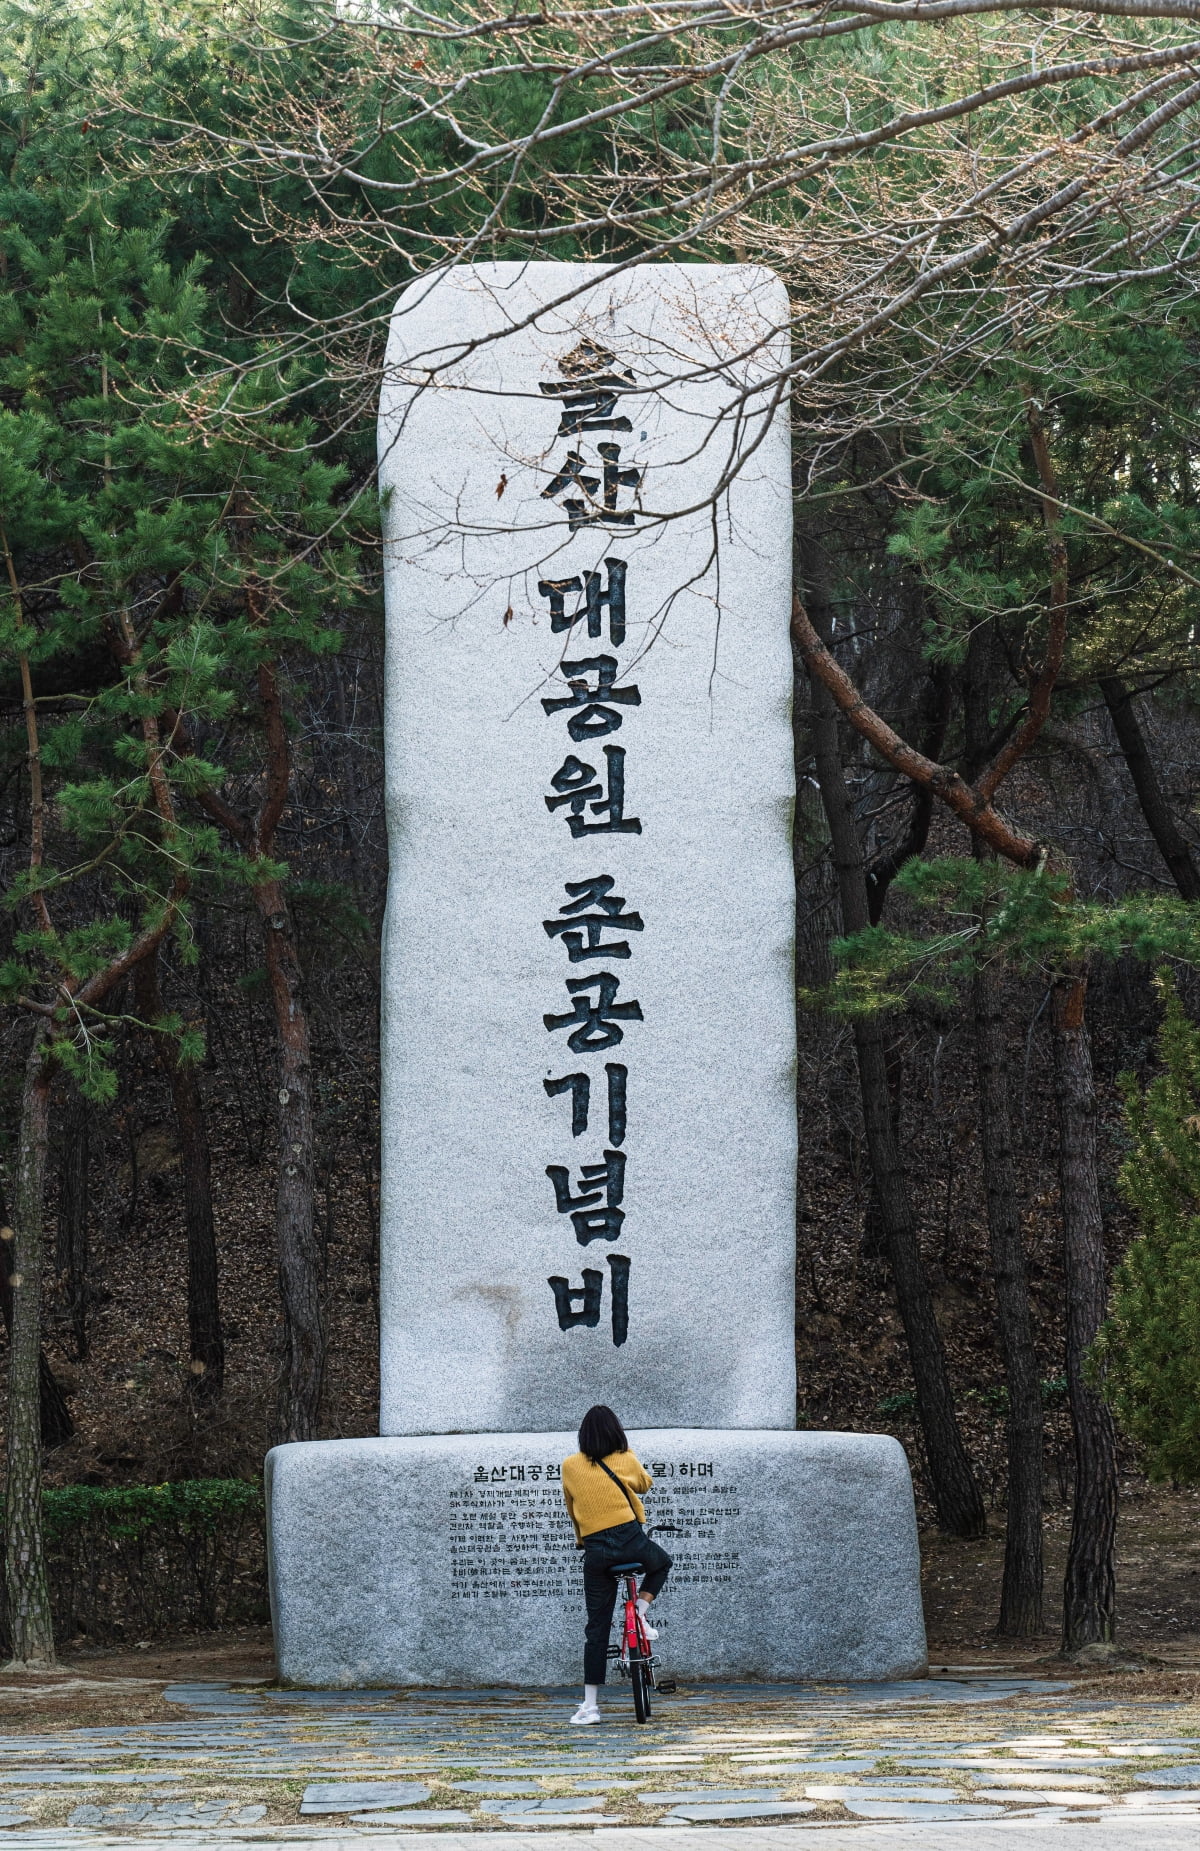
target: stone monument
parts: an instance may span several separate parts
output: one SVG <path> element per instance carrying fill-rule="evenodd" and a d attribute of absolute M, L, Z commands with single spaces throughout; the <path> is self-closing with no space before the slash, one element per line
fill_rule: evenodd
<path fill-rule="evenodd" d="M 677 1565 L 656 1610 L 662 1660 L 682 1678 L 895 1677 L 925 1663 L 912 1492 L 903 1451 L 888 1437 L 794 1430 L 795 1173 L 789 438 L 786 411 L 787 303 L 779 281 L 755 266 L 493 263 L 460 268 L 410 287 L 394 311 L 380 419 L 387 612 L 387 793 L 391 872 L 384 945 L 381 1274 L 381 1438 L 277 1447 L 267 1459 L 273 1609 L 281 1675 L 302 1684 L 555 1684 L 580 1680 L 582 1584 L 557 1480 L 581 1413 L 598 1400 L 617 1409 L 655 1482 L 647 1507 Z"/>

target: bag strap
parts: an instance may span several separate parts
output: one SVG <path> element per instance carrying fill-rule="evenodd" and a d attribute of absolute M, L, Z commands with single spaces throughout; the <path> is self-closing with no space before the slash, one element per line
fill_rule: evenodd
<path fill-rule="evenodd" d="M 632 1494 L 624 1483 L 605 1463 L 602 1459 L 597 1459 L 593 1462 L 598 1465 L 622 1492 L 629 1503 L 636 1521 L 642 1521 L 633 1498 Z"/>

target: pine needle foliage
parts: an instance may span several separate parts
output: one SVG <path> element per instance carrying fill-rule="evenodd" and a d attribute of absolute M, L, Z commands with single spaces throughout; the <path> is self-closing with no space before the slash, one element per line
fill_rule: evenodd
<path fill-rule="evenodd" d="M 1051 978 L 1092 957 L 1132 956 L 1147 964 L 1169 957 L 1188 964 L 1200 964 L 1200 919 L 1195 908 L 1175 895 L 1135 892 L 1112 902 L 1082 901 L 1074 895 L 1068 875 L 1049 862 L 1031 871 L 1000 862 L 946 856 L 910 863 L 897 877 L 895 889 L 936 914 L 936 925 L 929 931 L 871 927 L 832 944 L 837 967 L 832 982 L 820 991 L 802 991 L 802 1002 L 850 1018 L 903 1008 L 918 1000 L 953 1003 L 957 985 L 969 979 L 978 964 L 1000 963 L 1006 968 Z"/>
<path fill-rule="evenodd" d="M 1151 1478 L 1200 1482 L 1200 1025 L 1190 1020 L 1171 978 L 1164 973 L 1156 980 L 1165 1006 L 1157 1044 L 1164 1070 L 1143 1089 L 1132 1075 L 1123 1076 L 1124 1112 L 1132 1147 L 1120 1171 L 1120 1187 L 1141 1229 L 1116 1272 L 1110 1315 L 1094 1352 L 1093 1364 L 1120 1425 L 1145 1448 L 1146 1465 Z"/>

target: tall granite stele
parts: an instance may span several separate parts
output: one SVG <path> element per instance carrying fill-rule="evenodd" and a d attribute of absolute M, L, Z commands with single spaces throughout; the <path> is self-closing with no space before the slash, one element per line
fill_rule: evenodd
<path fill-rule="evenodd" d="M 286 1445 L 269 1454 L 272 1601 L 282 1677 L 305 1685 L 566 1685 L 581 1677 L 582 1581 L 558 1481 L 581 1414 L 596 1401 L 616 1408 L 655 1481 L 647 1506 L 677 1564 L 657 1610 L 663 1662 L 684 1679 L 909 1676 L 925 1667 L 914 1508 L 904 1452 L 887 1436 L 795 1431 L 794 1314 L 795 1147 L 790 603 L 791 497 L 785 390 L 787 304 L 781 283 L 760 267 L 494 263 L 462 268 L 410 288 L 395 308 L 380 417 L 387 593 L 387 795 L 391 869 L 383 964 L 382 1438 Z"/>

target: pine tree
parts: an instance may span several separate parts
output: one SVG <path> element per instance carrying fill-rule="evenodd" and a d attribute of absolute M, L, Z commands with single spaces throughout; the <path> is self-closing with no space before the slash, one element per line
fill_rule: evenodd
<path fill-rule="evenodd" d="M 1136 1215 L 1140 1231 L 1116 1272 L 1110 1314 L 1093 1360 L 1121 1426 L 1145 1448 L 1147 1468 L 1152 1478 L 1200 1482 L 1200 1026 L 1189 1019 L 1172 981 L 1164 973 L 1157 981 L 1165 1006 L 1157 1043 L 1164 1070 L 1142 1090 L 1131 1075 L 1123 1081 L 1125 1119 L 1133 1147 L 1120 1172 L 1120 1189 Z"/>

